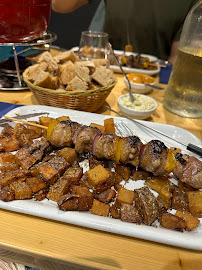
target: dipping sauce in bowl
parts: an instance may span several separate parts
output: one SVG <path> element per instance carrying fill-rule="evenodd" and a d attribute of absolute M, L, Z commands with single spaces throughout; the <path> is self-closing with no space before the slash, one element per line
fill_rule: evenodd
<path fill-rule="evenodd" d="M 132 74 L 129 74 L 127 75 L 130 82 L 144 84 L 144 83 L 151 84 L 155 82 L 154 78 L 153 78 L 150 76 L 149 76 L 142 74 L 130 73 Z"/>
<path fill-rule="evenodd" d="M 118 100 L 118 105 L 121 111 L 122 111 L 127 114 L 131 115 L 138 119 L 146 119 L 154 113 L 157 107 L 157 103 L 156 102 L 153 98 L 143 95 L 139 94 L 133 94 L 135 98 L 135 100 L 133 103 L 131 102 L 129 94 L 125 94 L 125 95 L 120 96 Z"/>
<path fill-rule="evenodd" d="M 136 93 L 144 94 L 148 92 L 152 89 L 152 85 L 156 84 L 155 83 L 155 79 L 150 76 L 142 74 L 134 73 L 129 73 L 131 74 L 127 74 L 127 76 L 130 82 L 131 86 L 133 92 Z M 127 87 L 128 88 L 129 88 L 127 79 L 124 76 L 124 82 Z M 149 86 L 144 84 L 149 84 Z"/>

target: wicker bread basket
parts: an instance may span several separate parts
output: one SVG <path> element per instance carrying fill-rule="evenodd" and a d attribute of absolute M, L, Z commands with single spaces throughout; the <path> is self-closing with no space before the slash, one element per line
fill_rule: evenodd
<path fill-rule="evenodd" d="M 57 107 L 77 110 L 89 112 L 95 112 L 103 104 L 113 88 L 115 86 L 116 82 L 106 87 L 101 87 L 97 89 L 82 91 L 74 91 L 56 90 L 48 89 L 37 86 L 33 84 L 27 79 L 27 75 L 29 68 L 27 68 L 23 74 L 23 78 L 25 82 L 28 86 L 36 98 L 40 105 L 44 105 Z"/>

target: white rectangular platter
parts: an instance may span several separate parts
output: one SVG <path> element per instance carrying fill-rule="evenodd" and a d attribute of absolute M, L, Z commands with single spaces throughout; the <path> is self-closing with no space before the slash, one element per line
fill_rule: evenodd
<path fill-rule="evenodd" d="M 36 201 L 32 200 L 18 200 L 10 202 L 6 202 L 0 201 L 0 208 L 25 214 L 32 215 L 49 219 L 72 224 L 100 230 L 138 238 L 157 242 L 180 247 L 197 250 L 202 250 L 202 227 L 201 222 L 198 228 L 191 232 L 179 232 L 165 229 L 156 224 L 157 226 L 136 225 L 136 224 L 125 222 L 107 217 L 103 217 L 94 215 L 89 212 L 80 212 L 74 211 L 64 212 L 58 209 L 56 202 L 46 200 L 40 201 Z M 54 118 L 65 115 L 70 116 L 71 120 L 88 125 L 92 122 L 103 124 L 103 120 L 112 116 L 101 115 L 93 113 L 88 113 L 79 111 L 69 110 L 46 106 L 38 105 L 32 105 L 19 107 L 9 112 L 7 116 L 15 117 L 17 115 L 22 115 L 43 112 L 48 112 L 50 117 L 54 117 Z M 167 134 L 173 138 L 186 144 L 191 143 L 202 146 L 201 141 L 193 134 L 179 127 L 143 121 L 138 121 Z M 150 132 L 124 118 L 114 117 L 115 122 L 124 121 L 144 143 L 149 141 L 154 138 L 162 141 L 169 147 L 173 146 L 181 148 L 183 152 L 193 155 L 179 144 L 161 135 Z M 143 180 L 136 181 L 135 185 L 129 183 L 126 187 L 129 189 L 140 188 L 143 184 Z M 38 120 L 38 117 L 33 117 L 28 120 Z M 15 125 L 15 123 L 11 123 L 11 125 Z M 0 126 L 0 131 L 3 129 Z"/>

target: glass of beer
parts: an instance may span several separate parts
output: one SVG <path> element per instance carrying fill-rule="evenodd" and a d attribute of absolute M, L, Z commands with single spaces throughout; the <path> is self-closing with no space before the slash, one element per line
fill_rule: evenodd
<path fill-rule="evenodd" d="M 169 111 L 180 116 L 185 117 L 194 118 L 198 118 L 202 117 L 202 42 L 201 38 L 202 28 L 202 20 L 199 19 L 202 13 L 202 1 L 199 1 L 192 9 L 187 16 L 184 24 L 182 33 L 176 58 L 174 62 L 172 70 L 167 89 L 166 90 L 164 100 L 164 107 Z"/>
<path fill-rule="evenodd" d="M 107 58 L 108 48 L 108 34 L 104 32 L 94 31 L 85 31 L 81 33 L 80 43 L 78 55 L 81 60 L 90 60 L 98 58 Z"/>
<path fill-rule="evenodd" d="M 46 32 L 49 21 L 51 10 L 51 0 L 0 0 L 0 43 L 18 43 L 30 41 L 40 37 Z"/>

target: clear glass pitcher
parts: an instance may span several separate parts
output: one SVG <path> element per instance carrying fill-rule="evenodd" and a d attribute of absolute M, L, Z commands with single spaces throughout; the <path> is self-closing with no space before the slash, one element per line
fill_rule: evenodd
<path fill-rule="evenodd" d="M 51 0 L 0 0 L 0 43 L 10 43 L 24 42 L 29 41 L 42 36 L 45 32 L 47 28 L 49 21 L 51 10 Z"/>
<path fill-rule="evenodd" d="M 198 118 L 202 117 L 202 0 L 200 0 L 190 11 L 187 16 L 184 24 L 181 36 L 178 50 L 176 58 L 174 62 L 172 70 L 167 89 L 166 90 L 164 100 L 164 107 L 171 112 L 178 115 L 185 117 L 194 118 Z"/>

